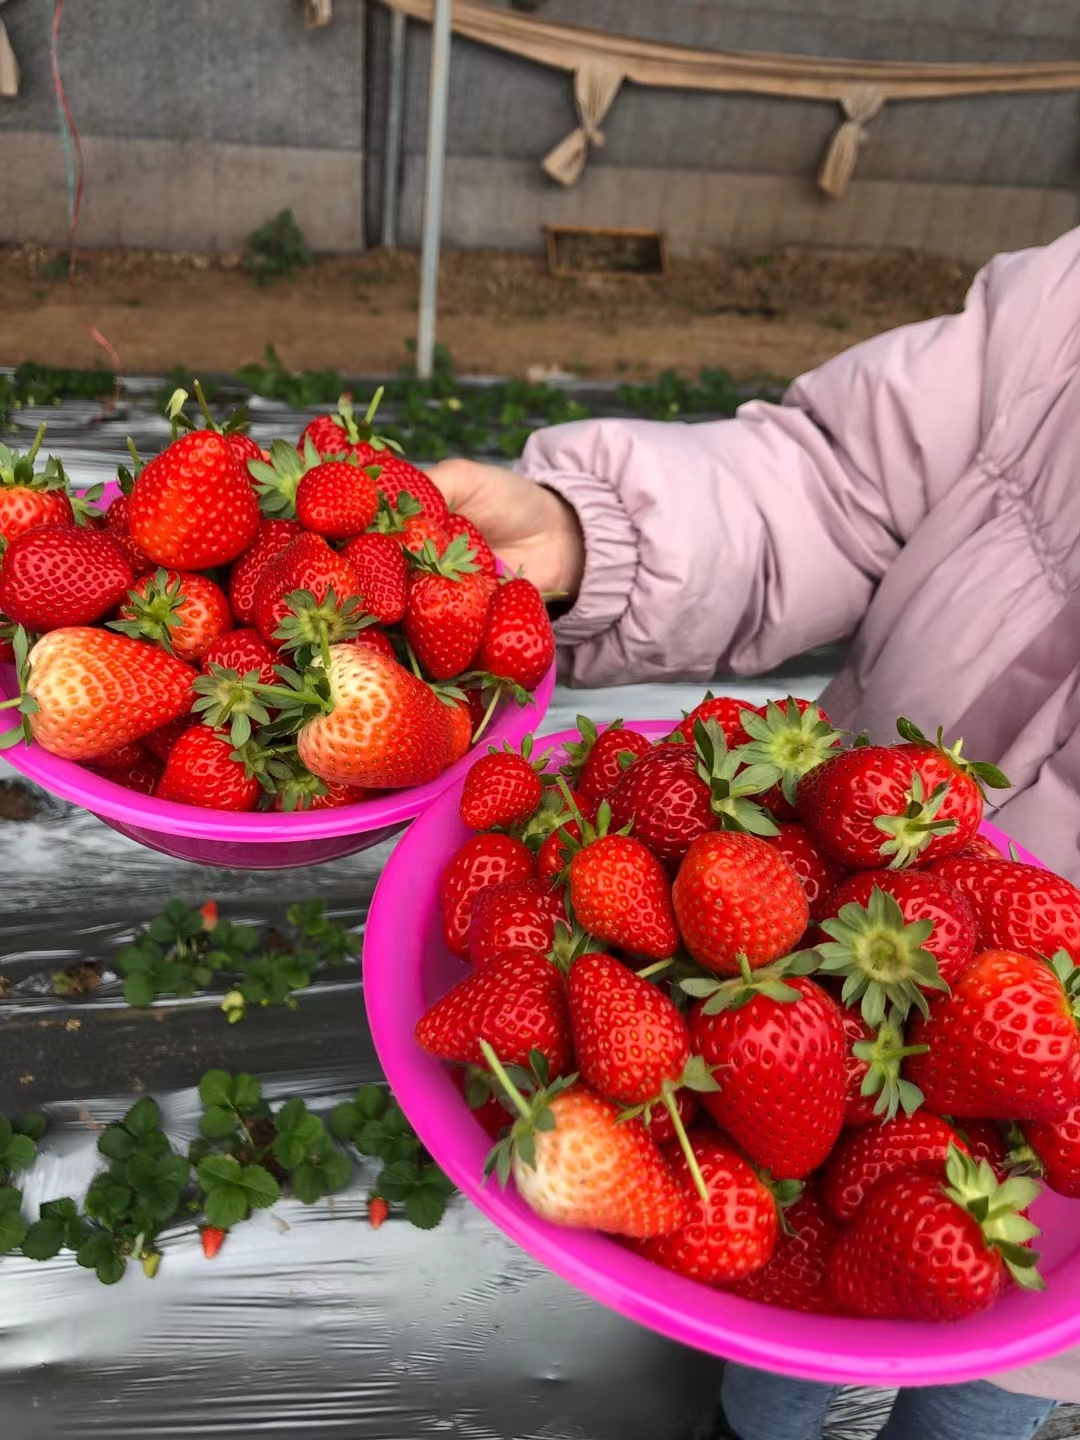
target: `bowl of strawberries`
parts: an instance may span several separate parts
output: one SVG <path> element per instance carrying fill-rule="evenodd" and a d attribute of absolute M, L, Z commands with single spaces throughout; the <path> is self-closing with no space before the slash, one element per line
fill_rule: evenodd
<path fill-rule="evenodd" d="M 91 503 L 71 491 L 59 459 L 39 460 L 43 430 L 25 456 L 0 446 L 0 748 L 22 774 L 149 847 L 199 863 L 242 868 L 282 868 L 342 857 L 395 834 L 466 770 L 474 745 L 519 745 L 545 714 L 554 683 L 554 641 L 543 596 L 524 578 L 506 576 L 471 522 L 450 512 L 436 486 L 372 430 L 373 407 L 359 420 L 344 397 L 337 414 L 312 420 L 296 445 L 277 439 L 266 452 L 243 433 L 241 417 L 216 425 L 198 391 L 203 427 L 184 416 L 184 391 L 172 397 L 173 441 L 145 465 L 137 455 Z"/>
<path fill-rule="evenodd" d="M 391 1085 L 433 1158 L 501 1230 L 585 1293 L 672 1339 L 754 1366 L 828 1382 L 892 1385 L 958 1382 L 1028 1365 L 1080 1341 L 1080 891 L 1014 848 L 984 817 L 984 787 L 1008 784 L 1001 774 L 901 721 L 900 744 L 847 743 L 815 705 L 793 699 L 759 709 L 711 695 L 679 724 L 617 724 L 544 738 L 545 756 L 485 756 L 417 822 L 392 856 L 373 899 L 364 945 L 365 996 L 375 1045 Z"/>

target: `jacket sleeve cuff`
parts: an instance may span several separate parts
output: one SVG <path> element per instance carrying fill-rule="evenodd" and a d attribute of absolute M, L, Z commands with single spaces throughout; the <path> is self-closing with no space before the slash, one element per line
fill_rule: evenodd
<path fill-rule="evenodd" d="M 582 581 L 575 605 L 553 625 L 558 645 L 574 646 L 594 638 L 614 625 L 627 609 L 639 561 L 638 537 L 629 515 L 615 489 L 596 476 L 580 473 L 545 472 L 532 478 L 557 494 L 575 510 L 584 536 L 585 560 Z"/>

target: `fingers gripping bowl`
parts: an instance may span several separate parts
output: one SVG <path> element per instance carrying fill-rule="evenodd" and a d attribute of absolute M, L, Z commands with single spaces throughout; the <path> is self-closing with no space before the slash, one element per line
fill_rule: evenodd
<path fill-rule="evenodd" d="M 398 846 L 379 883 L 366 929 L 364 956 L 365 997 L 374 1040 L 388 1079 L 425 1144 L 439 1164 L 494 1224 L 541 1262 L 597 1300 L 672 1339 L 743 1363 L 826 1382 L 895 1385 L 958 1382 L 1033 1363 L 1080 1342 L 1080 1204 L 1046 1190 L 1031 1207 L 1046 1290 L 1035 1292 L 1010 1284 L 992 1308 L 948 1325 L 801 1312 L 765 1305 L 687 1278 L 637 1255 L 619 1238 L 551 1223 L 533 1211 L 512 1183 L 505 1188 L 483 1176 L 492 1137 L 466 1105 L 455 1074 L 416 1044 L 416 1023 L 468 971 L 443 941 L 439 882 L 449 861 L 471 834 L 459 816 L 461 783 L 447 789 Z M 992 843 L 1003 856 L 1009 848 L 1005 836 L 985 823 L 978 844 Z M 627 728 L 654 741 L 669 734 L 671 725 L 645 723 Z M 580 740 L 575 733 L 544 738 L 543 748 Z M 1039 863 L 1023 853 L 1019 858 L 1034 869 Z"/>

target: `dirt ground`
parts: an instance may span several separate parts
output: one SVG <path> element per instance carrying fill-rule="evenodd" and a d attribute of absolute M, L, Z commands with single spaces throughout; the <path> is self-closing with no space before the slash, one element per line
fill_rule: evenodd
<path fill-rule="evenodd" d="M 792 250 L 674 264 L 666 277 L 587 275 L 552 279 L 542 258 L 494 252 L 447 253 L 441 278 L 439 340 L 450 349 L 459 373 L 527 374 L 546 367 L 598 378 L 651 376 L 668 367 L 690 375 L 703 367 L 726 368 L 739 378 L 795 375 L 873 333 L 960 307 L 972 272 L 951 262 L 904 253 L 836 254 Z M 90 332 L 95 326 L 117 352 L 123 370 L 163 372 L 179 364 L 194 370 L 228 372 L 260 358 L 268 341 L 293 370 L 334 368 L 344 373 L 396 371 L 408 361 L 407 341 L 414 335 L 418 264 L 412 253 L 374 251 L 355 256 L 322 258 L 295 278 L 255 289 L 240 268 L 239 258 L 110 251 L 82 252 L 74 292 L 66 282 L 62 257 L 36 246 L 0 247 L 0 365 L 30 360 L 60 368 L 108 364 Z"/>

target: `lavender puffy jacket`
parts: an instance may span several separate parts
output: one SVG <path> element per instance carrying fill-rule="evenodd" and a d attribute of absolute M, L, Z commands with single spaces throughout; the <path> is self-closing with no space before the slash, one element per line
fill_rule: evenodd
<path fill-rule="evenodd" d="M 679 676 L 709 679 L 720 667 L 752 675 L 817 645 L 854 637 L 847 664 L 823 698 L 834 723 L 890 739 L 898 714 L 966 740 L 966 754 L 998 763 L 1014 781 L 995 818 L 1011 835 L 1077 884 L 1080 878 L 1080 229 L 1046 248 L 998 257 L 979 274 L 962 314 L 905 327 L 856 347 L 794 383 L 782 406 L 749 403 L 730 421 L 692 426 L 610 420 L 565 425 L 535 434 L 522 457 L 522 472 L 561 494 L 577 511 L 586 538 L 586 571 L 577 605 L 557 626 L 563 667 L 573 682 L 592 685 Z M 1080 1351 L 1001 1381 L 1009 1387 L 1080 1400 Z"/>

